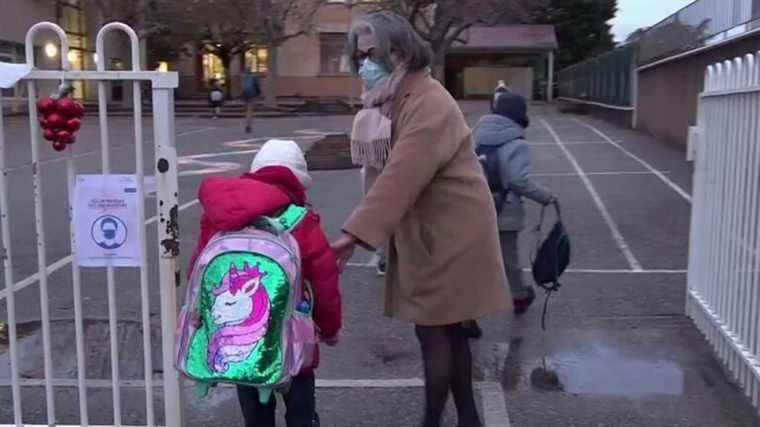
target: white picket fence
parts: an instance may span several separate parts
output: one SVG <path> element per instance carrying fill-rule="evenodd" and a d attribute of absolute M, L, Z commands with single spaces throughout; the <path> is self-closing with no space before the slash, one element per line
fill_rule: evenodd
<path fill-rule="evenodd" d="M 760 209 L 760 53 L 712 65 L 706 70 L 705 89 L 700 96 L 698 119 L 698 136 L 694 180 L 688 283 L 687 313 L 695 322 L 726 366 L 756 407 L 760 406 Z"/>

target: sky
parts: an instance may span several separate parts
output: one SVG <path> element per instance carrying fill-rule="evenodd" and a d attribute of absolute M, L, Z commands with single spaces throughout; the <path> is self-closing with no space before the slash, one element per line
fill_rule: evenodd
<path fill-rule="evenodd" d="M 612 30 L 616 41 L 623 41 L 632 32 L 641 27 L 646 27 L 655 24 L 681 8 L 693 2 L 693 0 L 618 0 L 618 12 L 616 17 L 611 21 L 613 26 Z"/>

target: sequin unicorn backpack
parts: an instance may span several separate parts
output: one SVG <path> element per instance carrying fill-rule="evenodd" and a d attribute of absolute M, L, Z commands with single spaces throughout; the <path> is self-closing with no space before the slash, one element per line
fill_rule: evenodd
<path fill-rule="evenodd" d="M 290 232 L 308 213 L 305 208 L 291 204 L 279 218 L 260 218 L 254 225 L 240 231 L 217 233 L 202 251 L 191 274 L 185 300 L 178 322 L 176 350 L 176 368 L 188 377 L 197 381 L 203 395 L 215 383 L 230 383 L 253 386 L 259 389 L 262 402 L 267 402 L 272 391 L 288 387 L 292 377 L 312 363 L 316 344 L 315 328 L 312 318 L 312 299 L 310 289 L 302 284 L 300 256 L 297 243 Z"/>

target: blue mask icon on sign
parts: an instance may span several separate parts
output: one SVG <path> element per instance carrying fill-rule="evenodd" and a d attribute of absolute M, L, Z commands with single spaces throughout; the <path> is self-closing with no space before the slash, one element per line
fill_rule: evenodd
<path fill-rule="evenodd" d="M 110 218 L 105 218 L 101 223 L 101 230 L 105 239 L 109 240 L 113 240 L 116 236 L 116 232 L 118 228 L 118 225 L 116 221 Z"/>
<path fill-rule="evenodd" d="M 93 223 L 92 230 L 92 237 L 95 243 L 102 248 L 110 250 L 116 249 L 125 244 L 127 232 L 126 226 L 119 218 L 111 215 L 107 215 L 99 218 Z"/>

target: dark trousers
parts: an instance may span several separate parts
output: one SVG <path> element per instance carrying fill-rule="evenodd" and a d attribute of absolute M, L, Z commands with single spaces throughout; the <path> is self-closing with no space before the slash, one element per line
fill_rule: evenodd
<path fill-rule="evenodd" d="M 294 376 L 289 391 L 282 396 L 286 406 L 286 427 L 318 427 L 319 423 L 315 407 L 315 378 L 313 374 Z M 275 427 L 276 395 L 272 395 L 268 403 L 264 404 L 260 403 L 258 390 L 254 387 L 238 386 L 238 397 L 244 417 L 246 427 Z"/>

